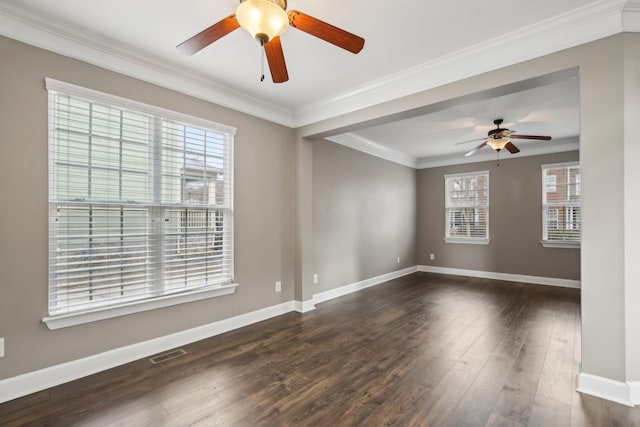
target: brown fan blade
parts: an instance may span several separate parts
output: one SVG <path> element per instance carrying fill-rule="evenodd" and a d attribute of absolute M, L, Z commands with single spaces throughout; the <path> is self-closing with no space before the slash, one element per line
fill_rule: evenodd
<path fill-rule="evenodd" d="M 268 62 L 273 82 L 276 83 L 281 83 L 285 82 L 289 79 L 285 61 L 280 39 L 280 37 L 276 37 L 264 45 L 264 48 Z"/>
<path fill-rule="evenodd" d="M 472 155 L 475 154 L 475 153 L 486 145 L 487 145 L 488 141 L 486 141 L 484 142 L 473 149 L 465 154 L 464 156 L 467 157 Z"/>
<path fill-rule="evenodd" d="M 505 148 L 511 153 L 514 154 L 519 152 L 520 151 L 512 142 L 508 142 L 504 147 Z"/>
<path fill-rule="evenodd" d="M 513 134 L 509 136 L 512 139 L 522 139 L 541 140 L 545 140 L 547 141 L 553 139 L 549 136 L 545 136 L 527 135 L 521 135 Z"/>
<path fill-rule="evenodd" d="M 356 54 L 360 52 L 364 46 L 365 40 L 358 36 L 336 27 L 298 11 L 293 10 L 288 12 L 289 20 L 291 26 L 339 47 Z"/>
<path fill-rule="evenodd" d="M 209 27 L 187 40 L 183 42 L 176 47 L 179 51 L 187 55 L 192 55 L 240 27 L 234 14 L 227 17 Z"/>

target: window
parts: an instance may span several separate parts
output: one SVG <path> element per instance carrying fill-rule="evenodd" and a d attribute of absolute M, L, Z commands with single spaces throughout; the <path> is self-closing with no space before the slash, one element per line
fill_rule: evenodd
<path fill-rule="evenodd" d="M 554 247 L 578 247 L 581 239 L 580 190 L 580 169 L 577 162 L 560 164 L 542 165 L 543 234 L 542 241 L 543 246 Z M 550 186 L 550 182 L 555 183 Z"/>
<path fill-rule="evenodd" d="M 549 209 L 547 213 L 547 225 L 549 229 L 557 229 L 558 227 L 558 210 L 556 209 Z"/>
<path fill-rule="evenodd" d="M 556 192 L 556 182 L 557 184 L 556 176 L 552 174 L 546 176 L 546 191 L 549 192 Z"/>
<path fill-rule="evenodd" d="M 461 174 L 445 175 L 445 196 L 446 226 L 445 241 L 452 243 L 465 243 L 488 244 L 489 240 L 488 230 L 489 210 L 489 171 Z"/>
<path fill-rule="evenodd" d="M 50 213 L 49 316 L 44 322 L 71 314 L 136 305 L 132 312 L 233 292 L 232 201 L 232 145 L 234 129 L 210 122 L 47 79 L 49 95 L 49 207 Z M 104 314 L 103 318 L 119 314 Z"/>

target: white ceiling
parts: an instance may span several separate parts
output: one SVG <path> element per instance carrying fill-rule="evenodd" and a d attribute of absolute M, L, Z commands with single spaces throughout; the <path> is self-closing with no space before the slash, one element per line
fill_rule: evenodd
<path fill-rule="evenodd" d="M 419 111 L 411 117 L 328 137 L 332 141 L 413 167 L 427 167 L 495 159 L 495 154 L 488 146 L 472 157 L 466 159 L 463 155 L 486 140 L 488 131 L 495 128 L 493 121 L 499 118 L 504 120 L 501 126 L 522 135 L 544 135 L 552 137 L 552 141 L 516 140 L 512 142 L 522 151 L 516 156 L 523 156 L 578 149 L 579 123 L 579 82 L 576 70 L 567 70 L 550 78 L 536 79 L 480 94 L 474 94 L 473 100 L 449 100 L 443 108 L 434 107 L 424 115 Z M 512 156 L 505 152 L 502 156 Z"/>
<path fill-rule="evenodd" d="M 289 0 L 288 9 L 296 9 L 366 38 L 363 51 L 356 56 L 290 27 L 281 37 L 290 80 L 276 86 L 268 77 L 260 83 L 260 53 L 256 42 L 241 28 L 190 57 L 178 53 L 174 46 L 235 11 L 238 0 L 55 0 L 0 0 L 0 34 L 13 38 L 292 127 L 298 127 L 429 88 L 630 29 L 639 31 L 640 0 L 484 0 L 439 1 L 411 0 L 378 1 L 364 0 Z M 577 80 L 568 79 L 549 86 L 459 105 L 423 116 L 358 131 L 346 136 L 386 148 L 411 160 L 445 156 L 465 149 L 454 142 L 484 136 L 497 115 L 520 133 L 548 134 L 558 138 L 577 135 Z"/>

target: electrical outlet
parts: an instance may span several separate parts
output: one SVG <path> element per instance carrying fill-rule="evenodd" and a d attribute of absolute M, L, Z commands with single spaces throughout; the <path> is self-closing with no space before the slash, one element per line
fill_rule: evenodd
<path fill-rule="evenodd" d="M 4 338 L 0 338 L 0 358 L 4 357 Z"/>
<path fill-rule="evenodd" d="M 397 261 L 396 261 L 398 265 L 400 262 L 400 257 L 397 257 Z"/>
<path fill-rule="evenodd" d="M 275 282 L 275 292 L 281 292 L 281 283 L 282 282 L 279 281 Z"/>
<path fill-rule="evenodd" d="M 317 273 L 313 275 L 313 282 L 314 284 L 318 284 L 319 280 L 318 279 L 318 275 Z"/>
<path fill-rule="evenodd" d="M 429 255 L 429 259 L 432 261 L 436 260 L 435 259 L 435 255 L 436 254 L 432 253 Z"/>

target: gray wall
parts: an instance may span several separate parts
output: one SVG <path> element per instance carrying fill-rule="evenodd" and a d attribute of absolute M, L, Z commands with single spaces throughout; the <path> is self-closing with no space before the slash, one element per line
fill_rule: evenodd
<path fill-rule="evenodd" d="M 640 269 L 638 261 L 640 254 L 640 202 L 639 194 L 640 170 L 638 159 L 640 159 L 640 77 L 640 38 L 636 35 L 629 35 L 625 42 L 625 69 L 624 73 L 625 83 L 625 104 L 624 108 L 625 126 L 625 140 L 634 142 L 625 145 L 624 164 L 625 235 L 629 237 L 625 238 L 625 251 L 628 260 L 625 264 L 625 275 L 626 279 L 625 300 L 626 324 L 634 327 L 626 327 L 626 345 L 627 377 L 640 381 L 640 335 L 637 328 L 640 323 L 640 310 L 638 309 L 640 300 Z"/>
<path fill-rule="evenodd" d="M 508 158 L 509 154 L 503 154 L 498 168 L 496 161 L 418 170 L 418 264 L 452 268 L 580 280 L 580 249 L 543 248 L 540 243 L 542 231 L 541 165 L 578 160 L 578 151 L 546 155 L 516 158 Z M 489 231 L 491 242 L 487 245 L 478 245 L 447 243 L 443 240 L 445 233 L 445 195 L 444 174 L 490 170 L 489 209 Z M 435 254 L 435 260 L 431 262 L 427 256 L 431 253 Z"/>
<path fill-rule="evenodd" d="M 191 328 L 293 299 L 295 195 L 295 137 L 291 129 L 262 120 L 5 38 L 0 37 L 0 185 L 0 337 L 5 337 L 5 357 L 0 360 L 0 379 Z M 235 143 L 235 277 L 240 286 L 235 294 L 52 331 L 39 321 L 47 312 L 47 93 L 44 87 L 45 76 L 237 127 Z M 282 280 L 282 294 L 274 293 L 275 280 Z"/>
<path fill-rule="evenodd" d="M 415 265 L 416 208 L 416 170 L 393 163 L 334 143 L 322 140 L 313 142 L 313 189 L 312 193 L 313 219 L 313 245 L 314 265 L 320 281 L 314 288 L 315 293 L 324 291 Z"/>

